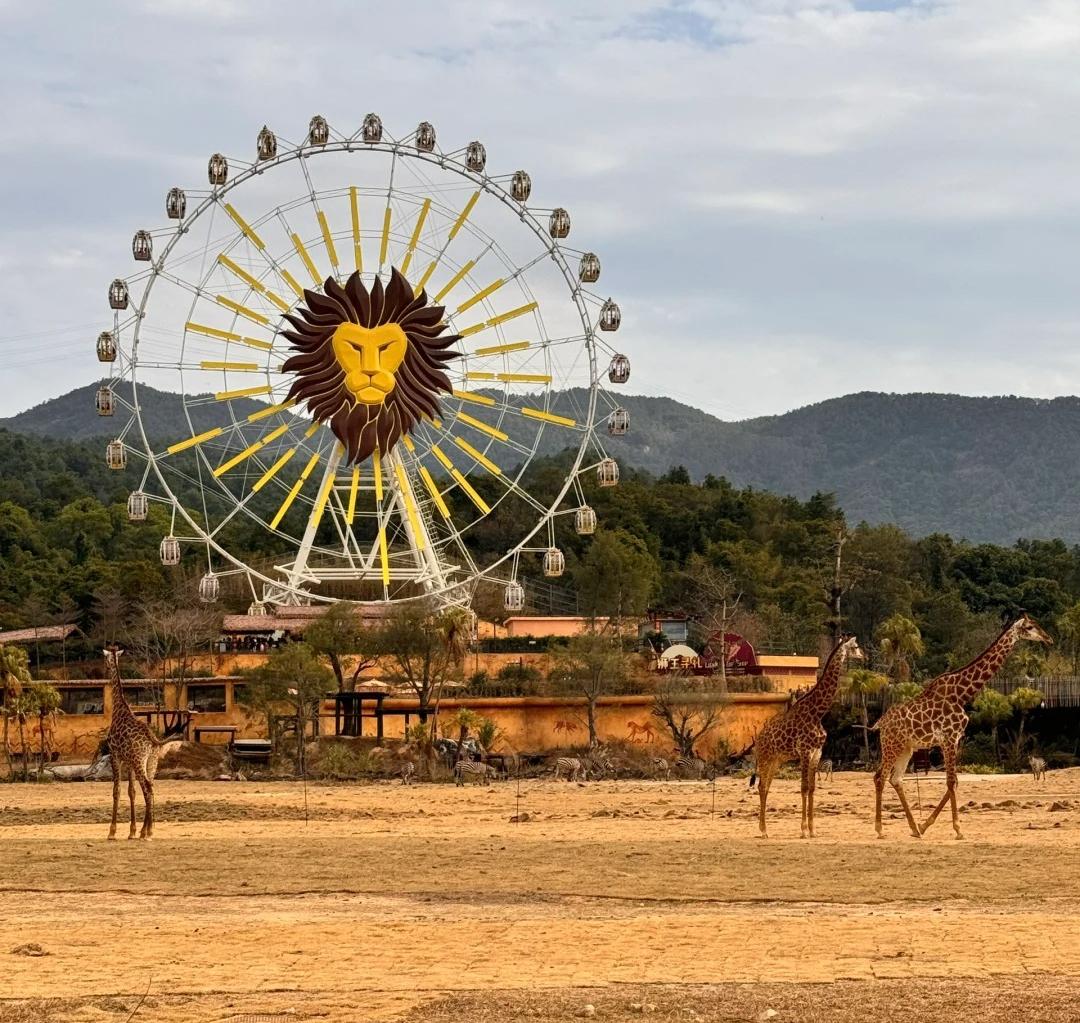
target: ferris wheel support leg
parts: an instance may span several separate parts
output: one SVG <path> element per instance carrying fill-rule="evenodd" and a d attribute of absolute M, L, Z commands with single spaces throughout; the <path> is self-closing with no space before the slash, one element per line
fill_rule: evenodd
<path fill-rule="evenodd" d="M 285 599 L 275 599 L 275 603 L 294 604 L 299 603 L 295 593 L 311 582 L 307 569 L 308 562 L 318 529 L 319 520 L 314 514 L 309 517 L 295 560 L 288 568 L 287 579 L 284 588 L 285 592 L 279 595 Z M 333 486 L 332 482 L 342 458 L 343 450 L 341 444 L 336 444 L 327 461 L 317 493 L 322 494 L 327 486 Z"/>
<path fill-rule="evenodd" d="M 389 475 L 392 498 L 401 521 L 405 528 L 423 587 L 426 592 L 443 591 L 447 584 L 445 569 L 433 544 L 423 512 L 416 503 L 405 463 L 395 449 L 386 458 L 390 471 Z"/>

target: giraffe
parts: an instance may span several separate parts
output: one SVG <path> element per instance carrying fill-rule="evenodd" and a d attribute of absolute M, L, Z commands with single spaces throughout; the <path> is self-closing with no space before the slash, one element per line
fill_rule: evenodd
<path fill-rule="evenodd" d="M 843 667 L 848 658 L 861 659 L 863 655 L 854 636 L 843 634 L 830 654 L 815 686 L 791 707 L 765 724 L 754 743 L 755 764 L 760 802 L 759 837 L 767 839 L 766 812 L 768 792 L 775 772 L 785 761 L 798 760 L 800 764 L 802 805 L 800 828 L 802 838 L 814 838 L 813 817 L 817 767 L 826 737 L 821 721 L 832 705 Z"/>
<path fill-rule="evenodd" d="M 129 840 L 136 838 L 135 795 L 134 785 L 137 780 L 143 793 L 145 807 L 143 824 L 139 835 L 140 839 L 151 839 L 153 829 L 153 783 L 162 749 L 167 743 L 157 739 L 146 724 L 136 718 L 125 698 L 119 671 L 119 658 L 123 651 L 115 647 L 103 650 L 110 677 L 110 687 L 112 696 L 111 723 L 105 740 L 112 770 L 113 788 L 112 818 L 108 838 L 115 841 L 122 769 L 127 767 L 130 810 Z"/>
<path fill-rule="evenodd" d="M 882 796 L 886 777 L 898 795 L 913 836 L 919 838 L 935 822 L 946 802 L 951 802 L 953 828 L 957 839 L 961 839 L 956 793 L 958 751 L 968 722 L 965 708 L 1000 668 L 1018 641 L 1025 640 L 1050 644 L 1052 640 L 1031 618 L 1024 614 L 1005 629 L 991 645 L 966 666 L 933 679 L 920 695 L 906 703 L 890 707 L 871 729 L 879 732 L 882 758 L 874 776 L 876 795 L 875 825 L 878 838 L 884 838 L 882 823 Z M 913 751 L 941 747 L 945 764 L 947 788 L 944 796 L 921 826 L 917 824 L 907 801 L 902 782 Z"/>

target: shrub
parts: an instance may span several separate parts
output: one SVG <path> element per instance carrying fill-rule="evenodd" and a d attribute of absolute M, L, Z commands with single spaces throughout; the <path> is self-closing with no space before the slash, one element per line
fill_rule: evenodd
<path fill-rule="evenodd" d="M 960 755 L 960 762 L 966 771 L 970 767 L 982 766 L 998 768 L 998 761 L 992 737 L 986 733 L 977 733 L 970 736 L 964 741 Z"/>
<path fill-rule="evenodd" d="M 370 759 L 366 754 L 357 752 L 344 743 L 335 742 L 326 745 L 321 751 L 316 767 L 316 774 L 321 777 L 334 780 L 355 780 L 369 774 L 371 769 Z"/>

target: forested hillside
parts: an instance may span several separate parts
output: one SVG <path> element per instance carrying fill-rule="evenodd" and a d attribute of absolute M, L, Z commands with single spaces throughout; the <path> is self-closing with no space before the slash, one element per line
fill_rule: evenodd
<path fill-rule="evenodd" d="M 833 497 L 820 494 L 802 500 L 739 487 L 715 476 L 695 484 L 682 467 L 659 476 L 629 470 L 617 489 L 586 489 L 602 526 L 595 538 L 578 537 L 566 523 L 556 538 L 567 554 L 567 585 L 573 589 L 583 556 L 600 543 L 608 550 L 633 550 L 646 557 L 653 606 L 689 609 L 696 582 L 707 568 L 722 572 L 741 596 L 736 627 L 767 649 L 817 651 L 831 614 L 824 598 L 832 577 L 833 543 L 846 522 Z M 179 569 L 164 569 L 158 561 L 157 546 L 169 523 L 162 507 L 153 505 L 148 523 L 128 523 L 123 501 L 138 481 L 134 468 L 117 474 L 104 468 L 100 442 L 73 443 L 0 432 L 0 627 L 19 627 L 66 610 L 92 631 L 98 607 L 119 596 L 135 603 L 173 594 L 196 581 L 205 567 L 189 548 Z M 959 542 L 941 534 L 915 539 L 893 525 L 857 525 L 848 521 L 841 582 L 844 624 L 872 647 L 884 622 L 896 613 L 913 619 L 921 630 L 926 652 L 914 658 L 916 673 L 930 672 L 979 648 L 998 626 L 1001 616 L 1024 608 L 1060 635 L 1060 650 L 1073 657 L 1080 630 L 1068 631 L 1069 612 L 1080 599 L 1080 549 L 1059 541 L 1027 541 L 1007 547 Z M 476 533 L 478 561 L 503 551 L 520 526 L 499 514 L 504 505 Z M 565 474 L 565 455 L 537 460 L 528 485 L 536 495 L 551 495 Z M 258 559 L 274 554 L 270 536 L 254 527 L 239 536 L 238 553 Z M 251 592 L 226 587 L 224 604 L 236 611 L 246 608 Z M 593 591 L 583 596 L 581 611 L 604 610 L 588 604 L 610 595 Z M 523 575 L 539 576 L 539 558 L 522 560 Z M 496 484 L 477 478 L 479 490 Z"/>
<path fill-rule="evenodd" d="M 833 492 L 852 522 L 894 523 L 916 536 L 940 531 L 970 539 L 1010 543 L 1021 537 L 1080 539 L 1080 436 L 1080 398 L 1041 400 L 1013 397 L 975 398 L 952 395 L 861 393 L 835 399 L 776 416 L 728 423 L 671 399 L 628 395 L 618 397 L 631 414 L 631 433 L 608 442 L 621 464 L 659 474 L 683 464 L 696 482 L 711 474 L 748 486 L 807 499 L 817 491 Z M 94 415 L 93 387 L 82 388 L 0 423 L 15 431 L 69 440 L 105 436 L 114 422 Z M 169 441 L 189 434 L 179 396 L 142 388 L 139 395 L 150 436 Z M 573 391 L 560 396 L 554 409 L 576 416 L 584 395 Z M 557 430 L 546 431 L 541 451 L 554 455 L 566 438 Z M 235 412 L 241 416 L 259 406 L 235 401 Z M 212 424 L 195 420 L 196 430 Z"/>

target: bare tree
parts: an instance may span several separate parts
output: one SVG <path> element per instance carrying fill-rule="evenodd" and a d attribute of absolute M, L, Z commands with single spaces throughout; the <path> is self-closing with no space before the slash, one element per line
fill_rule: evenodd
<path fill-rule="evenodd" d="M 598 743 L 596 710 L 599 698 L 606 692 L 611 693 L 623 687 L 630 674 L 632 658 L 624 650 L 617 624 L 609 623 L 608 627 L 584 633 L 570 639 L 554 652 L 553 663 L 548 679 L 562 688 L 584 697 L 586 701 L 586 717 L 589 733 L 589 745 L 594 748 Z"/>
<path fill-rule="evenodd" d="M 677 676 L 672 678 L 657 690 L 651 713 L 662 722 L 671 735 L 674 743 L 682 756 L 695 756 L 695 746 L 699 739 L 719 723 L 727 701 L 715 693 L 687 688 L 685 679 Z"/>
<path fill-rule="evenodd" d="M 829 630 L 831 646 L 835 646 L 839 641 L 842 631 L 843 620 L 841 603 L 843 597 L 855 586 L 856 578 L 851 572 L 845 574 L 843 562 L 843 548 L 850 538 L 842 521 L 837 527 L 836 536 L 830 545 L 830 556 L 827 567 L 822 565 L 822 586 L 824 594 L 824 601 L 828 609 L 827 626 Z"/>
<path fill-rule="evenodd" d="M 166 680 L 173 681 L 178 692 L 193 674 L 195 656 L 209 651 L 211 643 L 221 634 L 222 611 L 185 595 L 140 604 L 127 628 L 126 641 L 135 661 L 141 665 L 144 678 L 151 680 L 157 707 L 165 716 L 166 710 L 164 696 Z M 177 722 L 164 721 L 167 729 Z"/>
<path fill-rule="evenodd" d="M 727 693 L 726 647 L 724 638 L 731 628 L 737 615 L 742 596 L 734 577 L 730 572 L 707 561 L 699 555 L 692 555 L 684 572 L 689 596 L 689 611 L 706 637 L 720 635 L 719 676 L 720 693 Z"/>

